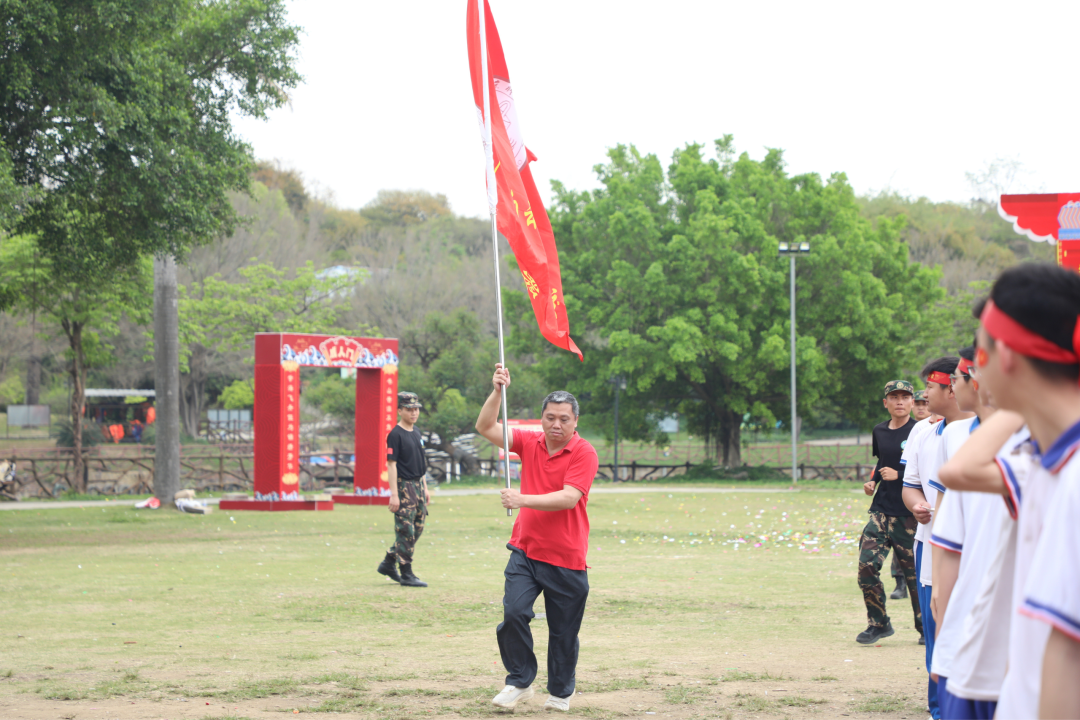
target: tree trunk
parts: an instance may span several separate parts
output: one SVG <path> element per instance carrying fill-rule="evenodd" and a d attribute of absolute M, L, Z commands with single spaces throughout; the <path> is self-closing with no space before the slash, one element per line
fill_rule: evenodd
<path fill-rule="evenodd" d="M 180 375 L 180 413 L 184 431 L 188 435 L 193 438 L 198 438 L 202 411 L 204 408 L 206 395 L 208 352 L 206 348 L 197 344 L 192 344 L 188 364 L 189 372 Z"/>
<path fill-rule="evenodd" d="M 726 467 L 738 467 L 742 465 L 741 452 L 741 429 L 742 415 L 729 410 L 721 410 L 720 415 L 720 426 L 716 436 L 717 456 L 722 458 L 722 465 Z"/>
<path fill-rule="evenodd" d="M 85 405 L 85 360 L 83 356 L 83 323 L 65 320 L 61 323 L 69 341 L 69 345 L 72 351 L 72 360 L 70 372 L 72 379 L 72 389 L 70 410 L 71 414 L 73 445 L 73 487 L 78 492 L 83 493 L 87 491 L 83 452 L 83 416 Z"/>
<path fill-rule="evenodd" d="M 35 354 L 31 354 L 27 362 L 25 401 L 26 405 L 36 405 L 40 404 L 40 390 L 42 359 Z"/>
<path fill-rule="evenodd" d="M 32 317 L 31 326 L 30 351 L 27 363 L 25 401 L 26 405 L 38 405 L 40 401 L 40 388 L 42 359 L 37 355 L 36 330 L 36 314 Z"/>
<path fill-rule="evenodd" d="M 163 505 L 174 505 L 174 494 L 180 489 L 179 359 L 177 278 L 175 259 L 170 256 L 159 256 L 154 259 L 154 311 L 156 440 L 154 472 L 154 493 Z"/>

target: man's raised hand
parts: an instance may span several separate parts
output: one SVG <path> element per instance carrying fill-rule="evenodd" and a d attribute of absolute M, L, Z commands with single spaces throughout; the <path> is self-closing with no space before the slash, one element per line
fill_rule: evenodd
<path fill-rule="evenodd" d="M 496 392 L 501 392 L 503 387 L 507 387 L 511 384 L 510 375 L 508 368 L 504 368 L 501 363 L 496 363 L 496 369 L 493 378 L 493 387 Z"/>
<path fill-rule="evenodd" d="M 522 507 L 522 500 L 520 491 L 512 488 L 504 488 L 500 489 L 502 506 L 507 509 L 518 509 Z"/>

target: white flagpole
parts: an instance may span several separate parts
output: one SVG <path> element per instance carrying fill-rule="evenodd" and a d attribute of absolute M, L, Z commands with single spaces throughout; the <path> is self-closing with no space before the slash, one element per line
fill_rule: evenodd
<path fill-rule="evenodd" d="M 480 47 L 482 65 L 484 133 L 486 163 L 486 170 L 495 275 L 495 287 L 498 333 L 499 360 L 503 368 L 506 368 L 501 295 L 500 262 L 497 225 L 497 199 L 498 195 L 493 155 L 491 107 L 489 91 L 489 80 L 490 76 L 486 35 L 486 12 L 487 0 L 478 0 Z M 506 489 L 511 487 L 510 470 L 510 445 L 508 419 L 507 390 L 504 385 L 501 392 L 501 403 L 504 458 L 504 476 Z M 512 516 L 512 510 L 507 509 L 506 516 Z"/>

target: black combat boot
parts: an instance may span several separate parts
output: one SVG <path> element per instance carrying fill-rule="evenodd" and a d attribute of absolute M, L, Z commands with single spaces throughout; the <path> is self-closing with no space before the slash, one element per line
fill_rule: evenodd
<path fill-rule="evenodd" d="M 402 579 L 399 575 L 396 568 L 396 556 L 392 553 L 387 553 L 384 559 L 377 568 L 378 572 L 386 576 L 395 582 L 402 583 Z"/>
<path fill-rule="evenodd" d="M 871 625 L 864 631 L 857 636 L 856 641 L 861 644 L 872 644 L 879 640 L 893 635 L 894 631 L 891 625 L 891 622 L 887 622 L 885 625 L 880 627 Z"/>
<path fill-rule="evenodd" d="M 908 591 L 905 578 L 902 576 L 895 579 L 897 584 L 895 590 L 890 594 L 889 598 L 896 600 L 907 598 L 908 594 Z"/>
<path fill-rule="evenodd" d="M 404 586 L 421 587 L 427 587 L 428 585 L 413 574 L 411 564 L 401 564 L 401 575 L 400 584 Z"/>

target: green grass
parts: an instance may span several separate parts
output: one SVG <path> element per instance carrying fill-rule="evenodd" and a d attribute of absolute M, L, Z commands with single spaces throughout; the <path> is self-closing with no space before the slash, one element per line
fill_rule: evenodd
<path fill-rule="evenodd" d="M 725 682 L 742 681 L 758 682 L 761 681 L 777 681 L 790 680 L 790 677 L 785 677 L 783 673 L 777 674 L 773 674 L 766 670 L 762 672 L 748 672 L 736 671 L 725 673 L 720 679 Z"/>
<path fill-rule="evenodd" d="M 47 716 L 57 704 L 121 698 L 161 717 L 160 703 L 184 697 L 220 705 L 241 716 L 266 707 L 297 708 L 303 712 L 350 713 L 365 719 L 411 715 L 494 716 L 489 700 L 505 680 L 495 639 L 511 523 L 493 496 L 435 497 L 413 567 L 430 588 L 401 588 L 374 572 L 392 537 L 392 515 L 383 507 L 339 506 L 331 512 L 182 514 L 166 510 L 138 511 L 111 505 L 3 512 L 0 516 L 0 620 L 7 631 L 0 635 L 0 709 L 28 702 Z M 855 580 L 858 534 L 870 499 L 848 491 L 703 493 L 700 486 L 669 487 L 663 492 L 595 494 L 589 498 L 591 590 L 582 630 L 575 713 L 601 718 L 618 716 L 614 703 L 633 700 L 632 717 L 647 710 L 680 718 L 759 712 L 777 715 L 814 712 L 819 694 L 841 707 L 860 702 L 882 717 L 911 710 L 907 696 L 859 695 L 857 690 L 916 685 L 924 675 L 910 619 L 895 613 L 896 636 L 883 643 L 877 663 L 844 663 L 866 618 Z M 533 621 L 540 673 L 536 684 L 542 699 L 546 680 L 546 622 Z M 754 693 L 734 697 L 724 683 L 751 682 Z M 782 683 L 792 696 L 773 699 L 771 683 Z"/>
<path fill-rule="evenodd" d="M 670 704 L 692 704 L 700 702 L 707 695 L 706 691 L 702 688 L 679 685 L 674 687 L 665 689 L 664 694 L 664 701 Z"/>
<path fill-rule="evenodd" d="M 823 704 L 827 701 L 821 699 L 807 698 L 799 695 L 794 695 L 790 696 L 780 696 L 774 701 L 777 705 L 785 707 L 811 707 Z"/>
<path fill-rule="evenodd" d="M 297 689 L 299 684 L 297 680 L 290 678 L 275 678 L 266 680 L 242 681 L 234 686 L 224 690 L 210 691 L 201 693 L 201 697 L 211 697 L 233 702 L 277 696 L 285 696 L 293 694 Z"/>
<path fill-rule="evenodd" d="M 766 697 L 745 693 L 737 693 L 735 696 L 736 700 L 735 705 L 741 709 L 750 712 L 764 712 L 772 709 L 772 705 Z"/>
<path fill-rule="evenodd" d="M 650 683 L 646 677 L 639 678 L 617 678 L 600 682 L 580 681 L 577 684 L 577 690 L 586 693 L 597 693 L 616 692 L 634 689 L 642 689 L 650 687 Z"/>
<path fill-rule="evenodd" d="M 916 713 L 924 712 L 923 708 L 901 695 L 874 692 L 866 695 L 862 698 L 849 703 L 849 707 L 855 712 L 878 713 L 901 713 L 905 712 Z"/>

